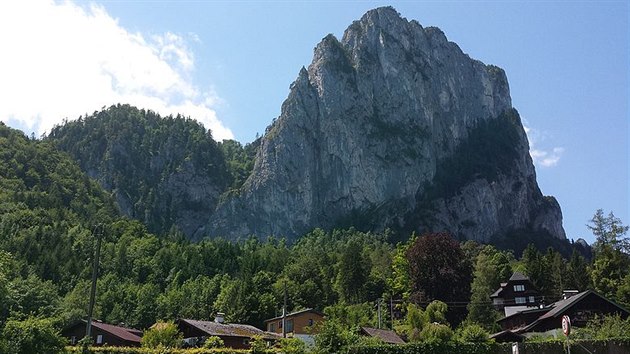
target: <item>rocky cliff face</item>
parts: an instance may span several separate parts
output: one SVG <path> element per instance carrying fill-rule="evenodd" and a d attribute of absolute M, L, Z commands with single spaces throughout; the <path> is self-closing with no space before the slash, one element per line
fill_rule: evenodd
<path fill-rule="evenodd" d="M 235 237 L 249 234 L 295 236 L 317 227 L 353 226 L 375 230 L 390 227 L 411 231 L 446 230 L 464 238 L 487 241 L 492 237 L 523 229 L 565 239 L 559 206 L 554 199 L 543 197 L 538 187 L 526 137 L 516 111 L 512 109 L 507 79 L 503 70 L 470 58 L 438 28 L 424 28 L 415 21 L 407 21 L 390 7 L 371 10 L 346 30 L 341 41 L 329 34 L 316 47 L 311 65 L 299 73 L 282 108 L 281 115 L 267 130 L 258 153 L 253 173 L 238 192 L 224 197 L 211 219 L 206 231 L 211 234 Z"/>

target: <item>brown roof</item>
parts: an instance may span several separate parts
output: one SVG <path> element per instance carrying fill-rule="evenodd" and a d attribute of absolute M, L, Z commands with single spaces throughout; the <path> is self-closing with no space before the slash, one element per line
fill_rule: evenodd
<path fill-rule="evenodd" d="M 136 329 L 117 326 L 97 321 L 92 321 L 92 327 L 97 328 L 101 330 L 126 341 L 140 343 L 141 339 L 142 331 Z M 79 324 L 85 324 L 88 322 L 85 320 L 81 320 L 72 326 L 73 327 Z"/>
<path fill-rule="evenodd" d="M 367 327 L 361 327 L 361 331 L 365 334 L 369 336 L 381 339 L 384 343 L 395 344 L 403 344 L 405 343 L 394 331 Z"/>
<path fill-rule="evenodd" d="M 251 338 L 255 336 L 261 336 L 266 339 L 277 339 L 281 337 L 279 335 L 261 330 L 251 325 L 239 324 L 228 324 L 211 321 L 204 321 L 188 319 L 181 319 L 178 321 L 186 323 L 206 333 L 210 336 L 226 336 L 247 338 Z"/>

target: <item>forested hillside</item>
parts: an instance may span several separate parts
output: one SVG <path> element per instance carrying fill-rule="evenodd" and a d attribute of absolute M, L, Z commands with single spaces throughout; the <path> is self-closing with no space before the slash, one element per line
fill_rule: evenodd
<path fill-rule="evenodd" d="M 521 254 L 470 241 L 459 243 L 446 234 L 427 234 L 393 245 L 391 233 L 365 233 L 350 229 L 327 232 L 317 229 L 303 236 L 293 244 L 271 238 L 263 241 L 253 238 L 237 242 L 209 238 L 194 244 L 176 230 L 158 235 L 150 233 L 142 223 L 119 215 L 111 196 L 80 170 L 77 164 L 48 141 L 31 140 L 18 131 L 0 126 L 0 326 L 49 317 L 58 329 L 78 318 L 85 318 L 87 312 L 92 259 L 97 233 L 102 232 L 103 240 L 96 300 L 95 317 L 109 323 L 146 328 L 156 321 L 180 318 L 211 319 L 217 311 L 225 312 L 227 320 L 261 326 L 264 319 L 279 315 L 285 287 L 290 311 L 310 307 L 325 311 L 332 324 L 347 328 L 357 325 L 376 325 L 377 313 L 374 304 L 379 299 L 399 300 L 398 311 L 412 317 L 435 319 L 456 326 L 463 320 L 480 324 L 489 331 L 496 330 L 497 314 L 487 297 L 513 270 L 527 273 L 548 302 L 558 299 L 563 288 L 594 289 L 622 304 L 630 305 L 630 261 L 625 234 L 628 229 L 612 213 L 606 216 L 600 209 L 589 226 L 597 238 L 593 260 L 589 261 L 576 252 L 568 260 L 552 248 L 542 253 L 531 245 Z M 422 323 L 401 320 L 394 323 L 399 332 L 413 339 Z M 392 323 L 389 314 L 383 314 L 385 323 Z"/>
<path fill-rule="evenodd" d="M 223 151 L 213 139 L 211 133 L 195 120 L 181 116 L 162 117 L 151 111 L 142 110 L 126 105 L 117 105 L 53 128 L 47 139 L 72 156 L 89 176 L 96 179 L 107 190 L 111 191 L 123 214 L 143 222 L 151 232 L 165 233 L 174 226 L 188 236 L 203 232 L 202 227 L 213 210 L 220 195 L 233 185 L 241 183 L 251 168 L 249 161 L 243 161 L 249 154 L 238 155 L 244 147 L 233 141 L 233 149 L 227 150 L 239 163 L 226 162 Z"/>

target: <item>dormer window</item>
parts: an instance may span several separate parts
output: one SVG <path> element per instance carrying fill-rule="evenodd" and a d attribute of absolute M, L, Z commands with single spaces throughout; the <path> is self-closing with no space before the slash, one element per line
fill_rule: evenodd
<path fill-rule="evenodd" d="M 514 291 L 517 292 L 523 292 L 525 289 L 524 285 L 520 284 L 521 285 L 514 285 Z"/>

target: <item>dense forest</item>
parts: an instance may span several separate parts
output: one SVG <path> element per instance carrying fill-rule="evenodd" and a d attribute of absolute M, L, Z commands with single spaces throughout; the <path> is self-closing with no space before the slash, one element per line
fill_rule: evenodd
<path fill-rule="evenodd" d="M 179 115 L 162 117 L 150 110 L 141 110 L 128 105 L 116 105 L 55 127 L 45 139 L 70 155 L 89 176 L 97 180 L 102 187 L 111 192 L 123 214 L 142 222 L 150 232 L 165 233 L 177 228 L 189 237 L 202 233 L 201 228 L 213 210 L 221 194 L 241 186 L 252 170 L 258 141 L 244 146 L 231 139 L 218 144 L 212 136 L 198 121 Z"/>
<path fill-rule="evenodd" d="M 278 315 L 286 288 L 289 310 L 315 307 L 345 326 L 376 325 L 377 315 L 374 303 L 380 299 L 398 304 L 394 313 L 406 314 L 432 310 L 430 304 L 439 299 L 447 308 L 443 320 L 455 328 L 461 323 L 478 323 L 488 331 L 496 330 L 498 314 L 492 307 L 488 296 L 516 270 L 528 274 L 548 303 L 559 299 L 563 289 L 594 289 L 620 303 L 630 307 L 630 249 L 625 235 L 628 229 L 614 214 L 597 211 L 588 227 L 597 239 L 591 260 L 574 251 L 568 259 L 552 248 L 540 250 L 531 245 L 521 253 L 467 241 L 462 243 L 445 234 L 410 235 L 407 241 L 394 244 L 391 232 L 365 233 L 351 228 L 326 231 L 316 229 L 290 244 L 281 239 L 246 239 L 239 242 L 211 239 L 192 242 L 176 229 L 147 219 L 145 224 L 122 215 L 117 208 L 113 194 L 108 192 L 81 170 L 81 159 L 56 148 L 65 141 L 53 130 L 54 139 L 30 140 L 22 132 L 0 125 L 0 330 L 9 323 L 45 318 L 59 328 L 87 314 L 91 271 L 96 237 L 103 237 L 96 301 L 95 317 L 110 323 L 146 329 L 157 321 L 180 318 L 211 319 L 217 311 L 225 312 L 227 321 L 261 326 L 264 319 Z M 234 141 L 215 145 L 205 138 L 208 134 L 183 118 L 173 118 L 173 124 L 189 124 L 198 140 L 186 144 L 206 145 L 208 155 L 181 156 L 177 159 L 205 161 L 202 166 L 226 165 L 229 172 L 214 181 L 227 187 L 238 187 L 250 170 L 254 146 L 244 147 Z M 385 325 L 396 327 L 411 339 L 414 335 L 414 322 L 394 321 L 385 313 Z M 136 183 L 143 192 L 135 197 L 142 201 L 160 183 L 142 190 L 139 185 L 150 186 L 153 176 L 138 176 Z M 154 209 L 148 204 L 137 209 L 152 216 Z M 103 153 L 113 153 L 110 143 L 103 143 Z M 165 154 L 168 149 L 156 146 L 157 155 Z M 152 116 L 147 112 L 138 112 L 138 119 Z M 92 124 L 92 117 L 73 124 Z M 133 165 L 137 167 L 138 161 L 125 161 L 124 165 Z M 153 139 L 170 145 L 164 138 Z M 160 231 L 151 232 L 149 225 Z"/>

